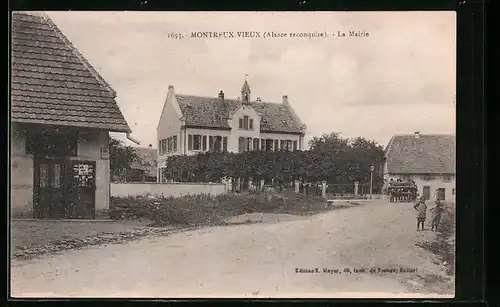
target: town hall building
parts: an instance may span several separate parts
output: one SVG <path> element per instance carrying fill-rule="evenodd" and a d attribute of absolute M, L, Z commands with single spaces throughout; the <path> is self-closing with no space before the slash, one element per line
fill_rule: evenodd
<path fill-rule="evenodd" d="M 204 97 L 189 95 L 176 94 L 172 85 L 169 86 L 167 97 L 157 128 L 158 150 L 157 168 L 159 182 L 165 182 L 162 169 L 167 168 L 166 161 L 170 155 L 189 155 L 209 151 L 215 151 L 242 152 L 256 150 L 267 150 L 271 151 L 284 150 L 303 150 L 306 128 L 291 106 L 286 95 L 282 97 L 281 103 L 263 101 L 259 98 L 252 100 L 250 87 L 246 79 L 241 89 L 241 98 L 229 99 L 224 96 L 224 92 L 220 91 L 217 97 Z"/>

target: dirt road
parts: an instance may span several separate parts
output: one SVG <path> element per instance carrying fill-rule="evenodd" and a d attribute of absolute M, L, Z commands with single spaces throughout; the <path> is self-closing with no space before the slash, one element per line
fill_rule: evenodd
<path fill-rule="evenodd" d="M 415 241 L 435 234 L 428 232 L 416 232 L 414 212 L 409 204 L 398 204 L 378 202 L 330 212 L 297 220 L 203 229 L 133 242 L 88 248 L 28 261 L 13 261 L 12 266 L 11 294 L 15 297 L 245 297 L 255 298 L 278 297 L 384 297 L 399 293 L 398 297 L 411 297 L 436 296 L 435 292 L 443 292 L 447 287 L 442 285 L 443 270 L 433 255 L 415 246 Z M 354 269 L 365 269 L 365 272 L 355 272 Z"/>

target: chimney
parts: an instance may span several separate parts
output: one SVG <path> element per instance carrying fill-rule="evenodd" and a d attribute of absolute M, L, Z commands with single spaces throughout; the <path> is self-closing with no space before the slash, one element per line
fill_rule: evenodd
<path fill-rule="evenodd" d="M 223 90 L 221 90 L 218 95 L 219 100 L 224 101 L 224 94 Z"/>
<path fill-rule="evenodd" d="M 259 97 L 257 97 L 256 100 L 257 102 L 261 102 L 261 98 Z"/>
<path fill-rule="evenodd" d="M 419 132 L 415 132 L 414 135 L 417 140 L 420 136 L 420 133 Z"/>
<path fill-rule="evenodd" d="M 282 98 L 283 105 L 284 104 L 288 104 L 288 96 L 287 95 L 283 95 Z"/>
<path fill-rule="evenodd" d="M 151 149 L 152 148 L 152 144 L 149 144 L 148 147 L 149 148 Z"/>

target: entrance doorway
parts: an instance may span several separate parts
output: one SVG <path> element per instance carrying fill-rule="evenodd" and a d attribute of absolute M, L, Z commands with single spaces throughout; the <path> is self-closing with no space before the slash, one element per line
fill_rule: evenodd
<path fill-rule="evenodd" d="M 445 199 L 445 188 L 438 188 L 437 191 L 437 199 L 441 201 L 444 201 Z"/>
<path fill-rule="evenodd" d="M 430 186 L 423 186 L 423 193 L 422 197 L 423 196 L 425 200 L 430 200 Z"/>
<path fill-rule="evenodd" d="M 34 218 L 53 218 L 57 219 L 64 218 L 66 212 L 65 199 L 66 195 L 65 186 L 66 181 L 65 170 L 65 161 L 62 159 L 51 159 L 45 158 L 41 159 L 35 158 L 34 165 Z"/>

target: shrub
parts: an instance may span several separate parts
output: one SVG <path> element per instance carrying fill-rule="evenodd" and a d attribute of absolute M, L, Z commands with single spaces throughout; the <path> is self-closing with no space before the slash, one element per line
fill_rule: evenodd
<path fill-rule="evenodd" d="M 152 200 L 146 196 L 138 196 L 134 197 L 130 196 L 125 198 L 117 197 L 110 197 L 110 205 L 109 214 L 111 219 L 119 220 L 120 219 L 151 219 L 152 215 Z"/>

